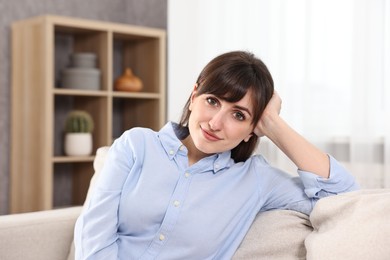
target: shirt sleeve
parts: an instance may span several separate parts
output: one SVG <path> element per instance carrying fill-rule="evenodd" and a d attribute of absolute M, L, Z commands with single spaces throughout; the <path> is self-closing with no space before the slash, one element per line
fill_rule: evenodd
<path fill-rule="evenodd" d="M 75 243 L 76 259 L 117 259 L 118 249 L 117 243 L 118 217 L 118 211 L 120 198 L 123 186 L 133 165 L 132 152 L 131 146 L 125 134 L 118 138 L 110 148 L 105 162 L 90 199 L 84 207 L 83 211 L 76 223 L 75 230 Z"/>
<path fill-rule="evenodd" d="M 355 181 L 354 177 L 335 159 L 328 154 L 330 163 L 330 174 L 329 178 L 323 178 L 315 174 L 305 171 L 298 170 L 298 173 L 301 179 L 304 186 L 304 190 L 306 194 L 309 198 L 319 199 L 330 195 L 334 195 L 359 189 L 359 185 Z"/>
<path fill-rule="evenodd" d="M 298 170 L 299 177 L 294 177 L 276 168 L 270 166 L 263 171 L 262 177 L 262 181 L 260 182 L 262 194 L 261 196 L 266 198 L 265 202 L 260 210 L 263 211 L 277 209 L 286 209 L 298 211 L 308 215 L 310 214 L 316 202 L 321 198 L 355 190 L 359 188 L 353 176 L 344 168 L 333 157 L 329 156 L 330 160 L 330 177 L 326 179 L 310 172 Z"/>

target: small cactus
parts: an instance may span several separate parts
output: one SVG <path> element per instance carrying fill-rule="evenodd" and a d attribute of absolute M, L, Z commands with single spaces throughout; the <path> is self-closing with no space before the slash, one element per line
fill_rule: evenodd
<path fill-rule="evenodd" d="M 90 133 L 92 132 L 94 128 L 94 124 L 93 120 L 91 116 L 88 112 L 81 110 L 73 110 L 67 115 L 65 123 L 65 132 L 70 133 Z"/>

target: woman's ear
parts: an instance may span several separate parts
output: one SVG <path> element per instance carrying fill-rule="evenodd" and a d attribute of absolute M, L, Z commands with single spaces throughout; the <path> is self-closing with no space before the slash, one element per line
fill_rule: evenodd
<path fill-rule="evenodd" d="M 253 135 L 253 132 L 251 133 L 245 138 L 244 137 L 244 142 L 248 142 Z"/>
<path fill-rule="evenodd" d="M 191 94 L 189 109 L 191 111 L 192 111 L 192 107 L 193 101 L 196 95 L 198 87 L 198 86 L 197 82 L 194 86 L 193 90 Z"/>

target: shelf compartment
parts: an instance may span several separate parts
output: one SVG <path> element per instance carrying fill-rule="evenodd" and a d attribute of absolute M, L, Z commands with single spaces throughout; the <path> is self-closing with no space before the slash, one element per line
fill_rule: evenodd
<path fill-rule="evenodd" d="M 53 208 L 80 205 L 84 203 L 88 189 L 90 181 L 94 173 L 92 161 L 87 162 L 67 163 L 54 163 L 53 190 Z"/>
<path fill-rule="evenodd" d="M 110 79 L 107 73 L 109 65 L 108 63 L 109 59 L 108 49 L 109 41 L 108 32 L 104 31 L 77 28 L 73 28 L 57 25 L 54 28 L 54 38 L 55 44 L 54 49 L 55 53 L 54 57 L 55 71 L 55 82 L 52 84 L 58 88 L 61 88 L 62 75 L 62 71 L 66 68 L 70 66 L 70 60 L 69 58 L 72 53 L 81 52 L 86 52 L 95 53 L 97 56 L 97 61 L 96 66 L 101 72 L 100 79 L 102 91 L 108 89 Z"/>
<path fill-rule="evenodd" d="M 145 127 L 150 128 L 157 131 L 161 127 L 160 122 L 160 116 L 159 109 L 160 101 L 152 99 L 143 99 L 121 98 L 114 98 L 113 101 L 113 139 L 119 137 L 124 131 L 134 127 Z"/>
<path fill-rule="evenodd" d="M 64 128 L 66 116 L 73 109 L 84 110 L 90 113 L 94 121 L 93 142 L 93 151 L 102 146 L 107 145 L 107 140 L 109 135 L 109 131 L 106 126 L 109 125 L 108 110 L 106 109 L 108 105 L 108 101 L 107 97 L 91 96 L 55 95 L 55 109 L 53 121 L 54 123 L 54 156 L 60 156 L 64 155 Z"/>
<path fill-rule="evenodd" d="M 161 80 L 160 71 L 160 39 L 153 37 L 136 37 L 133 35 L 126 35 L 119 33 L 113 33 L 113 83 L 117 77 L 121 76 L 126 68 L 131 68 L 133 74 L 141 79 L 143 83 L 143 87 L 142 92 L 161 93 L 160 84 Z"/>

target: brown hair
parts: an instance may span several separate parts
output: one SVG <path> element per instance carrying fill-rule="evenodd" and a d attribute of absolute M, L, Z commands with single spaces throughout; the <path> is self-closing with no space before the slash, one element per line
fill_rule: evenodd
<path fill-rule="evenodd" d="M 252 102 L 254 106 L 254 113 L 252 123 L 254 128 L 273 94 L 274 90 L 273 79 L 265 64 L 251 53 L 243 51 L 233 51 L 218 56 L 208 63 L 201 72 L 197 80 L 198 88 L 197 95 L 210 94 L 229 102 L 237 102 L 243 98 L 249 90 L 252 90 Z M 244 161 L 250 157 L 256 147 L 258 137 L 254 134 L 247 143 L 243 141 L 237 146 L 231 150 L 231 155 L 235 162 Z M 184 128 L 188 127 L 188 123 L 191 112 L 189 108 L 191 96 L 184 107 L 181 119 L 179 125 Z"/>

